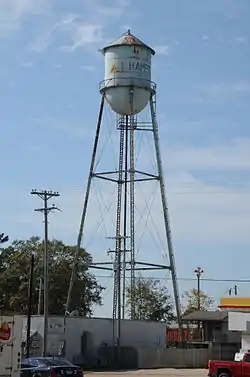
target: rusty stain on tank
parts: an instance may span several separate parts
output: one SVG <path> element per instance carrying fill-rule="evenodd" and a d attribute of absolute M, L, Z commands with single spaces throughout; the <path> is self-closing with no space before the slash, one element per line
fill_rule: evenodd
<path fill-rule="evenodd" d="M 118 72 L 118 70 L 116 66 L 117 65 L 113 65 L 111 68 L 110 73 L 114 73 Z"/>

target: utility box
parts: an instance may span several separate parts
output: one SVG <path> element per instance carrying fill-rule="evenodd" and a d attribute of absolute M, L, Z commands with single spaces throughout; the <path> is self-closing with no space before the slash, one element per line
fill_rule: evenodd
<path fill-rule="evenodd" d="M 0 316 L 0 377 L 20 377 L 21 359 L 22 335 L 22 324 L 23 326 L 22 316 Z"/>

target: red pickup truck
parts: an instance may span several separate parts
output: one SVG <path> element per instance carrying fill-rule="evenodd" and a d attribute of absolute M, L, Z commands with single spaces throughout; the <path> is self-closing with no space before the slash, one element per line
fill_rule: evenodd
<path fill-rule="evenodd" d="M 208 371 L 209 369 L 208 376 L 211 377 L 250 377 L 250 352 L 248 353 L 240 353 L 235 355 L 235 361 L 228 361 L 210 360 L 208 364 Z"/>

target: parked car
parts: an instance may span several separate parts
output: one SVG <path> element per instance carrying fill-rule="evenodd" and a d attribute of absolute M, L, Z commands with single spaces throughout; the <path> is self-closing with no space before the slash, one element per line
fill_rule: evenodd
<path fill-rule="evenodd" d="M 208 364 L 208 376 L 211 377 L 249 377 L 250 375 L 250 353 L 236 353 L 234 361 L 232 361 L 210 360 Z"/>
<path fill-rule="evenodd" d="M 60 376 L 67 377 L 83 377 L 83 370 L 79 367 L 74 365 L 65 359 L 60 357 L 31 357 L 23 360 L 21 364 L 21 377 L 62 377 Z"/>

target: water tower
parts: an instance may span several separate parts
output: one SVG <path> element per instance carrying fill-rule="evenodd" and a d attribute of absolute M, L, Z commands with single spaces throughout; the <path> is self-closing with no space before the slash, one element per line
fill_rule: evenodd
<path fill-rule="evenodd" d="M 108 268 L 110 262 L 104 263 L 94 262 L 90 267 L 101 269 L 110 269 L 114 271 L 113 303 L 113 317 L 115 326 L 114 337 L 119 344 L 120 334 L 120 319 L 124 318 L 125 278 L 129 273 L 129 283 L 133 291 L 135 284 L 137 271 L 165 269 L 171 272 L 177 317 L 180 325 L 180 304 L 174 254 L 172 242 L 163 170 L 159 142 L 158 126 L 156 116 L 156 85 L 151 80 L 151 58 L 155 53 L 153 49 L 143 43 L 128 30 L 125 34 L 115 41 L 102 49 L 105 61 L 105 80 L 100 83 L 101 101 L 91 161 L 78 237 L 77 248 L 81 247 L 83 234 L 92 182 L 93 178 L 100 178 L 114 182 L 117 186 L 115 222 L 114 247 L 114 264 Z M 159 183 L 160 193 L 164 224 L 164 231 L 166 238 L 166 248 L 164 252 L 169 262 L 168 264 L 149 263 L 140 261 L 135 257 L 136 239 L 135 208 L 135 189 L 137 182 L 144 182 L 153 180 Z M 105 103 L 117 114 L 116 129 L 119 135 L 118 171 L 109 170 L 100 172 L 95 171 L 96 156 L 100 140 L 100 134 Z M 154 144 L 157 174 L 136 170 L 134 134 L 149 131 L 152 136 Z M 73 288 L 77 258 L 76 254 L 73 267 L 67 302 L 65 310 L 71 310 L 70 301 Z M 150 120 L 146 123 L 138 123 L 137 116 L 149 105 Z M 131 306 L 131 319 L 134 319 L 135 303 L 132 299 Z"/>

